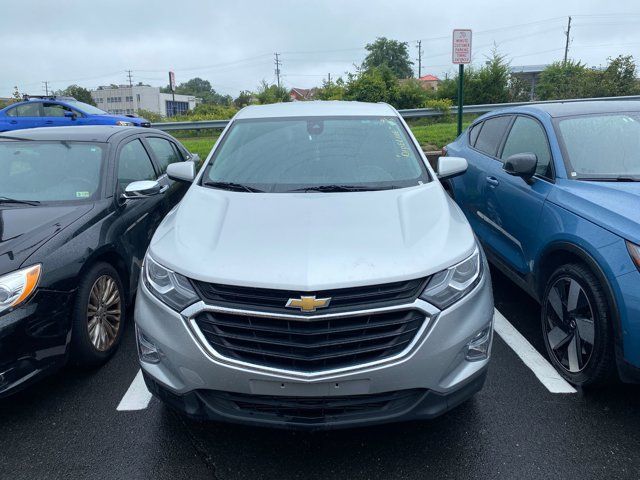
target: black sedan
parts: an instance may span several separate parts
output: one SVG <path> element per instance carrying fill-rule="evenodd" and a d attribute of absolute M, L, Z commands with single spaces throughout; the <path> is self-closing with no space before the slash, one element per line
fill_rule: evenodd
<path fill-rule="evenodd" d="M 196 158 L 172 137 L 158 130 L 108 126 L 87 126 L 24 130 L 0 135 L 0 397 L 8 395 L 69 360 L 81 366 L 97 366 L 106 361 L 118 347 L 126 319 L 127 306 L 135 294 L 142 260 L 156 226 L 186 192 L 186 184 L 173 181 L 165 174 L 168 164 L 187 161 L 194 170 Z"/>

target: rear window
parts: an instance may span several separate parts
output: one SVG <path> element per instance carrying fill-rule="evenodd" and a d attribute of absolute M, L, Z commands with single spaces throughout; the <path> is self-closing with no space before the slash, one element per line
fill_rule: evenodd
<path fill-rule="evenodd" d="M 267 192 L 287 192 L 315 188 L 319 186 L 348 186 L 373 190 L 409 187 L 428 182 L 429 177 L 422 160 L 401 123 L 395 117 L 307 117 L 246 120 L 236 121 L 224 138 L 203 176 L 203 184 L 232 183 Z"/>
<path fill-rule="evenodd" d="M 495 157 L 506 130 L 511 120 L 511 116 L 498 116 L 500 117 L 491 118 L 484 121 L 474 146 L 480 151 L 490 156 Z"/>

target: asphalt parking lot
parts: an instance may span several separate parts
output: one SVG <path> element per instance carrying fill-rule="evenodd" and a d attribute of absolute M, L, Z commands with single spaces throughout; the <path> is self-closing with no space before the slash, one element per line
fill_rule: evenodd
<path fill-rule="evenodd" d="M 522 343 L 503 327 L 502 333 L 511 343 L 496 335 L 492 364 L 485 387 L 475 398 L 434 421 L 321 433 L 305 433 L 215 424 L 197 424 L 182 418 L 153 399 L 135 406 L 140 397 L 132 386 L 138 370 L 132 325 L 115 357 L 103 369 L 87 373 L 66 369 L 14 397 L 0 401 L 0 479 L 89 478 L 220 479 L 293 478 L 317 479 L 422 478 L 637 478 L 640 467 L 640 386 L 621 385 L 594 392 L 552 393 L 549 389 L 572 390 L 545 376 L 548 372 L 530 370 L 531 352 L 522 352 Z M 544 350 L 538 328 L 539 306 L 502 276 L 493 271 L 496 307 L 539 353 Z M 141 410 L 117 410 L 128 402 Z"/>

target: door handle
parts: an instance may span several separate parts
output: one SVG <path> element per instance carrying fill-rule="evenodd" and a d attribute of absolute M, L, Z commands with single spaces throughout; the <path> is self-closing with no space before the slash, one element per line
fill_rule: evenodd
<path fill-rule="evenodd" d="M 499 180 L 495 177 L 491 176 L 487 176 L 489 177 L 486 177 L 486 180 L 489 185 L 493 187 L 497 187 L 499 184 Z"/>
<path fill-rule="evenodd" d="M 17 120 L 13 120 L 9 122 L 11 123 L 9 124 L 17 124 L 18 123 Z"/>
<path fill-rule="evenodd" d="M 44 123 L 48 124 L 53 124 L 53 121 L 49 120 Z"/>

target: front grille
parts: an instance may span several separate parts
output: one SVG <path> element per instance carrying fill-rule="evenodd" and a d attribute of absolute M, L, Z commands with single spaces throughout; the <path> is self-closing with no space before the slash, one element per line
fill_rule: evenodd
<path fill-rule="evenodd" d="M 225 285 L 194 281 L 194 284 L 204 301 L 217 305 L 281 312 L 292 312 L 284 307 L 290 298 L 298 298 L 302 295 L 314 295 L 318 298 L 331 298 L 329 306 L 314 313 L 326 313 L 364 307 L 368 308 L 413 302 L 423 290 L 429 278 L 421 278 L 411 280 L 378 285 L 308 292 L 271 289 Z"/>
<path fill-rule="evenodd" d="M 231 359 L 264 366 L 307 372 L 346 367 L 384 359 L 401 352 L 412 342 L 425 320 L 425 313 L 414 309 L 387 312 L 379 312 L 347 317 L 295 319 L 265 317 L 253 315 L 204 311 L 195 317 L 195 322 L 211 347 L 221 355 Z"/>
<path fill-rule="evenodd" d="M 362 419 L 364 417 L 379 417 L 401 412 L 413 406 L 424 394 L 426 390 L 415 389 L 374 394 L 328 397 L 299 397 L 255 395 L 251 395 L 212 391 L 199 391 L 199 395 L 215 408 L 229 414 L 238 415 L 256 420 L 275 420 L 310 424 L 329 423 L 333 421 Z"/>

